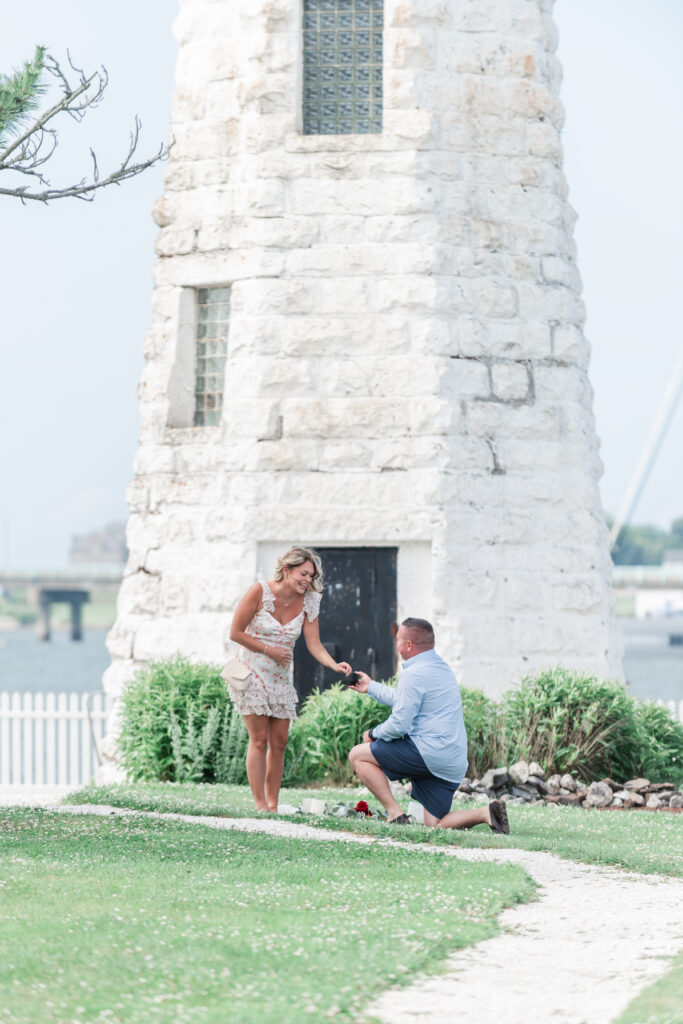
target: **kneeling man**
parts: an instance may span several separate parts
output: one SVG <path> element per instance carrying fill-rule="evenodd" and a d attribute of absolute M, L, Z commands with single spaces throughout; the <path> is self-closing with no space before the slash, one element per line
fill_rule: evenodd
<path fill-rule="evenodd" d="M 434 650 L 434 632 L 430 623 L 422 619 L 407 617 L 399 627 L 396 639 L 397 651 L 404 664 L 395 689 L 371 680 L 367 674 L 358 672 L 358 682 L 351 687 L 392 708 L 392 713 L 382 724 L 364 733 L 363 741 L 350 751 L 349 760 L 358 777 L 385 807 L 390 823 L 405 824 L 410 820 L 402 812 L 391 791 L 389 780 L 409 779 L 412 783 L 412 797 L 424 807 L 424 824 L 435 827 L 466 829 L 478 824 L 487 824 L 497 833 L 509 833 L 505 803 L 495 800 L 485 808 L 450 811 L 453 795 L 464 777 L 467 767 L 467 741 L 460 694 L 456 679 L 450 667 Z"/>

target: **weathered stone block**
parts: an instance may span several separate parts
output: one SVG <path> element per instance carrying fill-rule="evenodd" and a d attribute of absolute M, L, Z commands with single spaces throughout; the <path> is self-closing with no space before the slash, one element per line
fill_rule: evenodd
<path fill-rule="evenodd" d="M 528 366 L 515 363 L 500 362 L 492 364 L 491 373 L 492 396 L 500 401 L 507 402 L 517 402 L 529 400 L 533 392 L 533 381 L 532 372 Z"/>

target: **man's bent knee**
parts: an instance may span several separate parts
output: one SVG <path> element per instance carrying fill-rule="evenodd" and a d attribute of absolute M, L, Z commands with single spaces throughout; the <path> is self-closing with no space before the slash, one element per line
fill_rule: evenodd
<path fill-rule="evenodd" d="M 359 760 L 361 759 L 364 744 L 359 744 L 350 749 L 348 756 L 348 759 L 352 766 Z"/>

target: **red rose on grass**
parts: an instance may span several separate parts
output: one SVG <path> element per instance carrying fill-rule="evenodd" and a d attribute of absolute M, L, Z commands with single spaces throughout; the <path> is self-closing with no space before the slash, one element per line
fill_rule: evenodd
<path fill-rule="evenodd" d="M 367 816 L 373 816 L 366 801 L 362 800 L 358 802 L 355 808 L 355 811 L 364 813 Z"/>

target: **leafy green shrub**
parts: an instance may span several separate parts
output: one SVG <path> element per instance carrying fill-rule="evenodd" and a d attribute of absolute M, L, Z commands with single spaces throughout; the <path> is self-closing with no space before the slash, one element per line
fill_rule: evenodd
<path fill-rule="evenodd" d="M 637 721 L 640 728 L 639 755 L 636 774 L 646 777 L 653 782 L 671 781 L 677 784 L 683 783 L 683 724 L 672 717 L 667 708 L 651 702 L 636 702 Z"/>
<path fill-rule="evenodd" d="M 642 732 L 638 725 L 635 702 L 620 682 L 600 680 L 590 675 L 558 667 L 545 670 L 535 677 L 525 677 L 519 686 L 504 695 L 501 707 L 504 721 L 504 746 L 509 764 L 521 759 L 538 761 L 548 772 L 575 772 L 586 781 L 609 776 L 619 781 L 632 777 L 640 764 Z"/>
<path fill-rule="evenodd" d="M 170 660 L 154 662 L 140 670 L 125 691 L 122 700 L 122 725 L 119 742 L 122 764 L 132 781 L 191 781 L 240 783 L 246 781 L 245 758 L 247 735 L 242 719 L 230 701 L 218 666 L 207 664 L 193 664 L 186 658 L 179 656 Z"/>
<path fill-rule="evenodd" d="M 586 781 L 610 776 L 620 782 L 640 774 L 654 781 L 683 782 L 683 726 L 672 718 L 666 708 L 634 699 L 621 684 L 557 667 L 526 678 L 498 704 L 481 691 L 461 687 L 467 734 L 470 777 L 480 777 L 486 769 L 523 759 L 538 761 L 548 773 L 573 771 Z M 217 665 L 193 664 L 181 656 L 141 668 L 123 694 L 119 747 L 123 766 L 132 781 L 188 781 L 245 784 L 247 735 L 242 717 L 234 709 Z M 361 740 L 364 731 L 385 720 L 390 709 L 339 683 L 324 691 L 314 691 L 305 703 L 299 718 L 292 725 L 285 756 L 284 785 L 303 784 L 323 780 L 343 784 L 354 778 L 347 760 L 349 749 Z"/>
<path fill-rule="evenodd" d="M 347 760 L 350 749 L 361 740 L 364 732 L 385 720 L 389 712 L 387 708 L 368 697 L 351 690 L 344 683 L 337 683 L 325 691 L 315 690 L 306 701 L 300 716 L 292 726 L 285 764 L 285 784 L 308 782 L 327 778 L 336 783 L 349 783 L 354 775 Z"/>
<path fill-rule="evenodd" d="M 468 759 L 469 763 L 467 773 L 470 778 L 480 778 L 488 768 L 506 763 L 506 752 L 504 748 L 504 734 L 499 706 L 481 690 L 460 686 L 460 691 L 463 703 L 463 712 L 468 741 Z"/>

